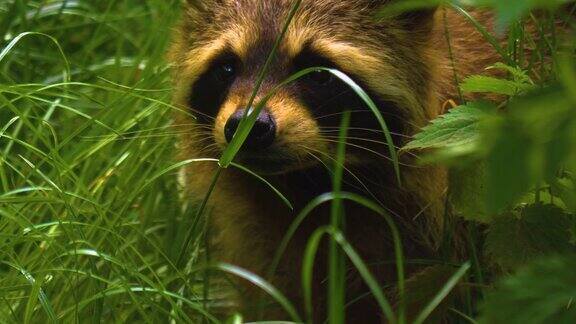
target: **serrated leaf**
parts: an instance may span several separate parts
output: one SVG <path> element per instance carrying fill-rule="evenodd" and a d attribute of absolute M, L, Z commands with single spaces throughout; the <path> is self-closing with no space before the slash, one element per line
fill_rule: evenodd
<path fill-rule="evenodd" d="M 533 85 L 533 82 L 526 72 L 520 68 L 512 66 L 500 62 L 495 64 L 488 68 L 489 69 L 495 69 L 504 71 L 509 72 L 515 82 L 518 83 L 529 85 Z"/>
<path fill-rule="evenodd" d="M 488 295 L 481 309 L 480 323 L 491 324 L 513 324 L 576 323 L 576 276 L 574 272 L 576 268 L 576 256 L 570 254 L 563 257 L 556 256 L 537 261 L 514 275 L 504 279 L 497 286 L 496 290 Z"/>
<path fill-rule="evenodd" d="M 528 191 L 533 183 L 531 166 L 532 156 L 532 147 L 530 138 L 526 138 L 522 132 L 516 130 L 515 125 L 508 125 L 499 131 L 499 135 L 496 139 L 494 144 L 486 161 L 487 179 L 486 183 L 487 187 L 485 201 L 488 212 L 495 213 L 501 212 Z"/>
<path fill-rule="evenodd" d="M 522 82 L 496 78 L 488 76 L 476 75 L 467 78 L 463 81 L 460 87 L 463 92 L 468 93 L 489 93 L 510 96 L 514 96 L 522 94 L 534 89 L 533 85 Z"/>
<path fill-rule="evenodd" d="M 491 261 L 505 270 L 512 270 L 538 257 L 563 253 L 576 252 L 576 247 L 570 243 L 571 238 L 570 231 L 570 216 L 561 209 L 552 205 L 532 205 L 523 209 L 519 217 L 510 213 L 500 217 L 492 224 L 486 237 L 485 250 Z"/>
<path fill-rule="evenodd" d="M 499 212 L 513 204 L 533 186 L 553 178 L 559 170 L 569 164 L 570 157 L 576 144 L 576 138 L 573 134 L 576 129 L 576 115 L 571 104 L 562 90 L 557 86 L 552 86 L 524 97 L 517 98 L 511 102 L 506 109 L 506 113 L 501 115 L 500 120 L 494 119 L 494 128 L 483 127 L 485 138 L 493 138 L 488 144 L 487 168 L 488 174 L 486 203 L 490 212 Z"/>
<path fill-rule="evenodd" d="M 468 220 L 470 220 L 484 223 L 488 223 L 492 221 L 492 214 L 488 212 L 484 199 L 480 198 L 486 196 L 486 169 L 484 163 L 476 163 L 464 168 L 453 168 L 450 172 L 450 179 L 449 177 L 451 191 L 450 200 L 457 214 Z"/>
<path fill-rule="evenodd" d="M 471 103 L 470 105 L 457 107 L 432 121 L 431 124 L 423 128 L 421 132 L 414 136 L 414 140 L 407 144 L 404 149 L 434 149 L 469 145 L 478 142 L 480 135 L 478 128 L 478 123 L 485 114 L 486 104 L 482 103 Z"/>

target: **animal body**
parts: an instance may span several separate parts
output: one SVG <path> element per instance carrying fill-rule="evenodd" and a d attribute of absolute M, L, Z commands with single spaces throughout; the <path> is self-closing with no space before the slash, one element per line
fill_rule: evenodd
<path fill-rule="evenodd" d="M 402 184 L 397 182 L 383 133 L 372 112 L 347 84 L 325 71 L 317 71 L 280 89 L 266 105 L 235 161 L 263 175 L 295 205 L 291 211 L 277 195 L 253 176 L 232 168 L 223 172 L 208 203 L 214 259 L 239 266 L 264 277 L 279 243 L 298 211 L 318 195 L 332 190 L 331 175 L 323 164 L 333 162 L 342 112 L 351 110 L 351 122 L 348 135 L 343 190 L 360 194 L 377 202 L 391 214 L 400 229 L 407 259 L 436 258 L 448 215 L 446 210 L 447 174 L 443 168 L 418 166 L 410 152 L 400 156 Z M 472 25 L 455 12 L 442 8 L 426 9 L 384 19 L 375 19 L 376 10 L 388 2 L 372 0 L 304 0 L 293 18 L 256 96 L 255 104 L 287 77 L 302 69 L 320 66 L 338 69 L 348 75 L 364 89 L 376 103 L 391 130 L 395 145 L 400 148 L 416 132 L 443 111 L 443 104 L 449 99 L 458 100 L 456 80 L 480 71 L 496 60 L 494 52 Z M 231 140 L 253 92 L 258 75 L 282 30 L 293 2 L 288 0 L 209 0 L 188 2 L 170 56 L 174 66 L 175 104 L 184 111 L 176 115 L 176 125 L 189 125 L 179 144 L 181 158 L 218 158 Z M 394 259 L 390 230 L 381 216 L 353 203 L 345 203 L 346 237 L 368 264 L 381 264 L 370 267 L 384 286 L 394 283 L 394 266 L 386 262 Z M 300 275 L 303 253 L 310 234 L 329 221 L 329 205 L 314 210 L 296 232 L 271 282 L 297 304 L 301 302 Z M 214 162 L 190 164 L 186 169 L 184 180 L 190 199 L 203 199 L 218 168 Z M 347 307 L 349 323 L 377 323 L 382 321 L 382 314 L 370 298 L 363 298 Z M 316 321 L 325 317 L 325 252 L 320 252 L 314 289 Z M 237 305 L 247 319 L 253 319 L 259 294 L 257 289 L 246 286 Z M 351 274 L 347 286 L 349 301 L 367 292 L 357 275 Z M 288 320 L 280 309 L 270 306 L 265 315 L 267 320 Z"/>

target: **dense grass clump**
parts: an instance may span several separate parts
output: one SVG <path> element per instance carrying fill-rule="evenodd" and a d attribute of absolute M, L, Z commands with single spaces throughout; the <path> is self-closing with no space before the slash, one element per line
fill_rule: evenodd
<path fill-rule="evenodd" d="M 287 301 L 280 292 L 257 277 L 231 265 L 212 265 L 206 246 L 205 210 L 181 198 L 177 174 L 182 165 L 196 161 L 177 161 L 176 135 L 187 131 L 187 125 L 170 125 L 174 108 L 170 102 L 170 72 L 165 55 L 172 28 L 180 16 L 180 0 L 69 1 L 9 0 L 0 2 L 0 323 L 135 322 L 219 322 L 210 306 L 225 304 L 224 293 L 211 285 L 210 274 L 217 270 L 248 279 L 273 296 L 297 321 L 308 318 L 291 306 L 302 301 Z M 440 163 L 452 167 L 451 206 L 467 223 L 469 237 L 484 237 L 466 248 L 470 261 L 457 266 L 442 290 L 435 292 L 415 321 L 423 323 L 454 287 L 459 285 L 464 297 L 460 307 L 449 309 L 454 322 L 513 323 L 576 322 L 576 277 L 573 273 L 576 250 L 576 47 L 574 8 L 563 1 L 527 1 L 506 6 L 497 0 L 470 1 L 497 9 L 499 30 L 510 33 L 508 46 L 501 45 L 482 25 L 477 26 L 502 56 L 502 62 L 490 68 L 503 70 L 504 79 L 476 75 L 461 82 L 462 93 L 491 93 L 503 98 L 497 102 L 468 102 L 435 121 L 403 149 L 428 151 L 422 163 Z M 334 191 L 315 202 L 333 200 L 334 222 L 318 231 L 305 258 L 312 261 L 314 248 L 323 237 L 329 237 L 333 265 L 328 280 L 332 290 L 330 322 L 341 322 L 343 295 L 337 279 L 344 275 L 343 259 L 359 270 L 388 319 L 405 323 L 403 308 L 393 309 L 363 263 L 338 229 L 343 201 L 354 200 L 379 212 L 380 206 L 366 199 L 338 192 L 343 170 L 337 167 L 334 173 Z M 232 161 L 251 125 L 249 116 L 219 163 L 224 167 L 235 166 Z M 326 69 L 352 86 L 356 85 L 339 71 Z M 354 89 L 375 112 L 372 102 L 360 88 Z M 525 48 L 537 53 L 535 62 L 525 59 Z M 397 243 L 398 272 L 402 274 L 401 246 Z M 467 15 L 457 0 L 446 4 Z M 526 25 L 537 26 L 537 34 L 526 32 Z M 409 1 L 408 9 L 421 5 L 423 1 Z M 401 293 L 406 279 L 399 275 L 398 284 Z M 341 138 L 345 139 L 347 123 L 344 117 Z M 342 162 L 344 153 L 341 149 L 334 160 Z M 385 121 L 376 113 L 382 127 L 386 129 Z M 304 270 L 304 284 L 311 279 Z"/>
<path fill-rule="evenodd" d="M 201 308 L 202 287 L 193 274 L 175 266 L 185 232 L 195 221 L 178 197 L 179 188 L 173 171 L 165 171 L 173 162 L 175 145 L 174 136 L 179 130 L 170 127 L 170 78 L 165 53 L 172 27 L 180 15 L 177 1 L 5 1 L 0 4 L 0 164 L 0 322 L 74 322 L 131 321 L 164 322 L 172 318 L 191 322 L 193 309 Z M 186 256 L 195 264 L 199 258 L 197 248 Z M 187 287 L 185 296 L 179 292 L 181 287 Z M 202 232 L 202 224 L 196 224 L 198 233 Z"/>

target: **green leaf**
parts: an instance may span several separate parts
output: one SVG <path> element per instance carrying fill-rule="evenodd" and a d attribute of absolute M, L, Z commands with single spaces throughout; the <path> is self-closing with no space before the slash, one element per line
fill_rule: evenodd
<path fill-rule="evenodd" d="M 514 81 L 515 82 L 521 84 L 525 84 L 527 87 L 534 84 L 527 72 L 522 69 L 518 67 L 512 66 L 500 62 L 495 64 L 488 68 L 488 70 L 494 69 L 504 71 L 510 73 Z"/>
<path fill-rule="evenodd" d="M 544 144 L 544 151 L 543 155 L 544 159 L 543 166 L 544 167 L 542 172 L 545 179 L 546 180 L 554 179 L 563 165 L 568 159 L 576 143 L 571 135 L 576 129 L 576 125 L 572 125 L 569 121 L 563 123 L 563 125 L 558 126 L 549 142 Z"/>
<path fill-rule="evenodd" d="M 558 196 L 562 201 L 566 207 L 568 211 L 572 213 L 576 213 L 576 184 L 572 178 L 568 177 L 561 177 L 554 180 L 551 185 L 551 189 L 554 195 Z"/>
<path fill-rule="evenodd" d="M 514 99 L 506 108 L 506 112 L 493 119 L 492 125 L 487 119 L 483 124 L 483 134 L 488 143 L 482 147 L 488 147 L 487 166 L 487 190 L 486 203 L 490 212 L 500 212 L 505 208 L 516 202 L 518 198 L 525 194 L 533 185 L 547 181 L 556 176 L 561 168 L 568 164 L 576 142 L 576 137 L 572 134 L 576 128 L 576 115 L 564 91 L 556 86 L 552 86 L 526 96 Z"/>
<path fill-rule="evenodd" d="M 496 78 L 488 76 L 475 75 L 467 78 L 463 81 L 460 87 L 463 92 L 468 93 L 487 93 L 511 96 L 516 96 L 527 92 L 533 89 L 533 85 L 522 82 L 515 81 Z"/>
<path fill-rule="evenodd" d="M 486 252 L 492 261 L 505 270 L 512 270 L 540 256 L 576 251 L 576 247 L 570 243 L 570 216 L 561 209 L 552 205 L 532 205 L 523 209 L 519 218 L 512 213 L 499 217 L 490 227 L 485 244 Z"/>
<path fill-rule="evenodd" d="M 487 192 L 486 179 L 486 163 L 478 162 L 462 168 L 452 168 L 450 171 L 450 200 L 455 209 L 458 214 L 468 220 L 487 223 L 492 221 L 493 214 L 489 213 L 484 199 L 480 199 L 486 196 Z"/>
<path fill-rule="evenodd" d="M 407 150 L 412 149 L 431 149 L 446 148 L 470 145 L 479 143 L 480 133 L 478 127 L 478 123 L 486 113 L 488 104 L 484 103 L 471 103 L 471 104 L 454 108 L 447 113 L 435 119 L 419 133 L 415 135 L 414 140 L 409 143 L 403 148 Z"/>
<path fill-rule="evenodd" d="M 500 212 L 508 206 L 512 204 L 528 190 L 533 181 L 530 165 L 532 154 L 532 148 L 530 139 L 524 136 L 521 132 L 517 131 L 513 125 L 508 125 L 499 131 L 499 135 L 487 159 L 487 188 L 485 200 L 489 212 Z"/>
<path fill-rule="evenodd" d="M 488 295 L 484 304 L 482 305 L 480 323 L 493 324 L 510 324 L 519 323 L 523 324 L 554 323 L 576 323 L 576 276 L 573 271 L 576 267 L 576 256 L 572 255 L 561 257 L 557 256 L 537 261 L 514 275 L 503 280 L 497 285 L 497 289 Z"/>

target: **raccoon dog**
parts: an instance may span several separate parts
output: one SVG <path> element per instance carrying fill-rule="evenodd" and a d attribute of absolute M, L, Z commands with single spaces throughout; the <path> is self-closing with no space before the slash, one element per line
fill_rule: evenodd
<path fill-rule="evenodd" d="M 271 190 L 254 177 L 236 169 L 228 169 L 223 172 L 208 203 L 211 242 L 215 259 L 239 266 L 264 277 L 283 236 L 297 213 L 315 197 L 332 190 L 331 177 L 325 166 L 333 161 L 338 140 L 338 128 L 344 111 L 351 111 L 351 121 L 346 145 L 344 191 L 357 193 L 376 201 L 391 214 L 400 229 L 407 259 L 433 258 L 441 242 L 446 221 L 445 198 L 447 188 L 446 171 L 440 168 L 418 166 L 410 153 L 401 155 L 402 185 L 397 182 L 383 133 L 372 112 L 348 85 L 328 72 L 317 71 L 282 88 L 267 103 L 235 161 L 266 178 L 292 202 L 295 208 L 292 212 Z M 302 69 L 321 66 L 340 70 L 362 87 L 376 103 L 392 134 L 395 145 L 400 148 L 416 131 L 441 112 L 444 101 L 457 97 L 454 78 L 461 78 L 489 64 L 494 54 L 471 25 L 454 13 L 441 8 L 410 12 L 391 18 L 375 20 L 376 11 L 388 2 L 383 0 L 304 0 L 292 21 L 256 97 L 255 104 L 287 77 Z M 171 59 L 174 64 L 175 104 L 186 111 L 175 116 L 177 125 L 189 125 L 179 144 L 181 158 L 218 158 L 231 140 L 247 108 L 258 75 L 282 30 L 293 2 L 289 0 L 207 0 L 188 2 L 171 51 Z M 385 286 L 394 284 L 394 257 L 390 229 L 381 217 L 358 205 L 345 203 L 345 236 Z M 316 209 L 299 228 L 271 281 L 295 303 L 301 303 L 300 275 L 303 253 L 309 237 L 318 227 L 328 224 L 330 208 L 324 206 Z M 217 166 L 214 162 L 192 164 L 186 168 L 184 180 L 190 199 L 202 199 L 208 190 Z M 361 298 L 347 307 L 349 322 L 368 323 L 381 321 L 381 314 L 370 298 Z M 315 315 L 319 321 L 325 316 L 325 251 L 316 258 Z M 238 307 L 248 319 L 253 318 L 260 293 L 246 284 L 238 301 Z M 368 291 L 354 272 L 347 279 L 347 300 L 356 299 Z M 266 311 L 266 320 L 287 320 L 287 316 L 271 305 Z"/>

